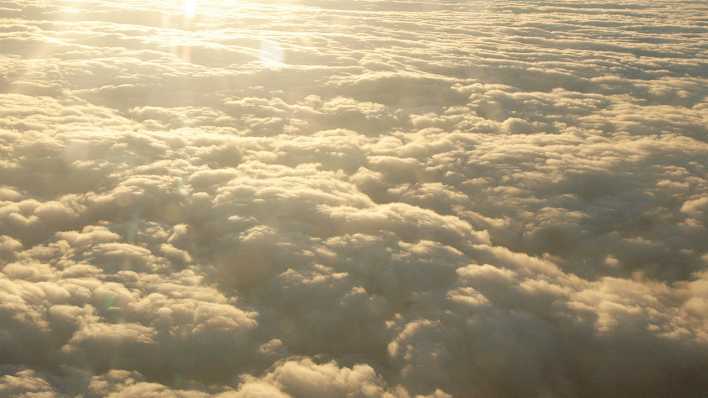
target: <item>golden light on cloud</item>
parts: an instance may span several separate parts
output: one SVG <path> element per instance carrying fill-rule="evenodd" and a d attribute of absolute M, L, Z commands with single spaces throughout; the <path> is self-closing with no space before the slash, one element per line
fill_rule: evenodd
<path fill-rule="evenodd" d="M 11 397 L 356 397 L 381 398 L 518 397 L 615 398 L 704 397 L 708 388 L 708 313 L 708 106 L 706 1 L 527 0 L 0 0 L 0 398 Z"/>
<path fill-rule="evenodd" d="M 67 14 L 78 14 L 82 11 L 78 8 L 70 7 L 66 7 L 62 9 L 63 12 Z"/>

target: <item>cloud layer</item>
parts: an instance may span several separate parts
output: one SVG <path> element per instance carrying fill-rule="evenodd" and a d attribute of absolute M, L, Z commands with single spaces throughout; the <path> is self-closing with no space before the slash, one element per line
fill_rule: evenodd
<path fill-rule="evenodd" d="M 0 397 L 154 397 L 629 397 L 697 396 L 708 391 L 708 177 L 708 7 L 704 1 L 446 1 L 312 0 L 12 1 L 0 1 Z"/>

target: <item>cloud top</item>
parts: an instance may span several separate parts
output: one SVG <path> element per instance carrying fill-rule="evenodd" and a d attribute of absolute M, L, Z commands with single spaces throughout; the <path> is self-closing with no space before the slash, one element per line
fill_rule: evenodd
<path fill-rule="evenodd" d="M 0 397 L 437 397 L 631 397 L 698 396 L 708 389 L 708 209 L 708 64 L 705 2 L 445 1 L 203 0 L 43 2 L 0 0 Z"/>

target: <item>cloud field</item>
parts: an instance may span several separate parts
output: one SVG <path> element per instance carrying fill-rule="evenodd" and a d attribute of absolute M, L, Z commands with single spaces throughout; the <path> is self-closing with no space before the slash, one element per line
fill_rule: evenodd
<path fill-rule="evenodd" d="M 708 2 L 696 1 L 268 0 L 0 0 L 0 397 L 179 397 L 183 398 L 454 397 L 699 397 L 708 391 Z"/>

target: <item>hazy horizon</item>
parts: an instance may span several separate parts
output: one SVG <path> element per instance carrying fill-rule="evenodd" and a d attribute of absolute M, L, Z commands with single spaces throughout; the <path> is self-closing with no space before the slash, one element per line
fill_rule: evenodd
<path fill-rule="evenodd" d="M 707 1 L 373 0 L 0 0 L 0 398 L 7 397 L 274 397 L 487 398 L 704 397 L 708 392 L 708 5 Z"/>

